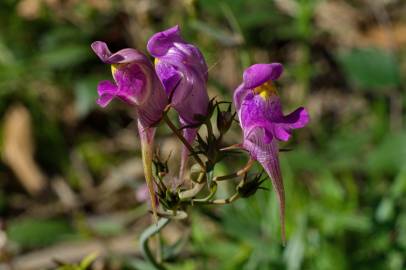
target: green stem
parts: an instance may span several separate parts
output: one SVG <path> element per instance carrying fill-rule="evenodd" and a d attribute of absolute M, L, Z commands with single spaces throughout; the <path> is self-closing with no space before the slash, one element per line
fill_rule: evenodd
<path fill-rule="evenodd" d="M 181 200 L 183 201 L 196 196 L 202 189 L 205 185 L 206 184 L 205 181 L 202 181 L 205 174 L 204 172 L 200 172 L 199 176 L 196 182 L 197 182 L 191 189 L 180 192 L 179 193 L 178 195 L 180 199 Z"/>
<path fill-rule="evenodd" d="M 232 203 L 241 197 L 238 191 L 238 188 L 243 186 L 245 184 L 246 180 L 247 173 L 245 171 L 245 176 L 244 177 L 237 186 L 237 191 L 230 197 L 225 199 L 207 200 L 193 200 L 194 203 L 199 204 L 206 204 L 219 205 L 223 205 Z M 252 159 L 251 158 L 247 164 L 249 164 L 253 163 Z"/>
<path fill-rule="evenodd" d="M 140 241 L 140 247 L 142 251 L 145 258 L 158 270 L 164 270 L 166 269 L 162 264 L 158 263 L 152 254 L 148 244 L 148 240 L 154 235 L 160 232 L 170 221 L 170 219 L 164 218 L 160 218 L 157 223 L 150 226 L 141 234 Z"/>
<path fill-rule="evenodd" d="M 195 197 L 202 189 L 206 184 L 207 183 L 198 183 L 194 185 L 193 188 L 179 193 L 179 195 L 178 195 L 180 199 L 181 200 L 183 201 L 188 199 L 191 198 Z"/>
<path fill-rule="evenodd" d="M 222 205 L 229 204 L 235 201 L 240 198 L 240 196 L 238 192 L 234 194 L 231 197 L 224 199 L 209 200 L 205 201 L 195 201 L 194 199 L 194 203 L 199 204 L 207 204 L 218 205 Z"/>
<path fill-rule="evenodd" d="M 209 138 L 213 136 L 213 130 L 212 126 L 211 121 L 212 120 L 208 119 L 205 124 L 206 124 L 208 135 Z"/>
<path fill-rule="evenodd" d="M 205 202 L 211 200 L 215 195 L 217 191 L 217 184 L 214 182 L 212 183 L 213 185 L 210 191 L 210 193 L 204 198 L 198 199 L 194 199 L 193 198 L 192 203 L 198 202 L 197 203 Z"/>
<path fill-rule="evenodd" d="M 249 160 L 243 168 L 236 172 L 228 175 L 218 176 L 213 178 L 213 181 L 221 181 L 230 179 L 235 178 L 241 176 L 247 172 L 252 166 L 254 164 L 255 160 L 250 158 Z"/>
<path fill-rule="evenodd" d="M 163 118 L 166 123 L 169 127 L 182 142 L 186 147 L 192 155 L 196 161 L 201 167 L 204 171 L 205 169 L 205 165 L 198 155 L 194 152 L 193 148 L 189 143 L 179 131 L 177 128 L 168 117 L 166 113 L 164 113 Z"/>

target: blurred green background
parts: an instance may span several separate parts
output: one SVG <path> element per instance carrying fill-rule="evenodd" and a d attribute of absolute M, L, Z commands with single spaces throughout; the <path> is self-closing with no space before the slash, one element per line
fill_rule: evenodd
<path fill-rule="evenodd" d="M 137 243 L 140 232 L 151 222 L 146 205 L 137 201 L 134 191 L 143 181 L 138 142 L 132 109 L 117 101 L 103 111 L 95 105 L 97 81 L 110 78 L 109 66 L 103 65 L 90 49 L 91 41 L 102 40 L 108 43 L 113 51 L 132 46 L 144 52 L 146 41 L 154 33 L 179 23 L 185 39 L 199 46 L 209 65 L 209 94 L 228 101 L 241 79 L 243 69 L 257 62 L 282 62 L 286 68 L 279 85 L 285 113 L 303 104 L 311 114 L 311 125 L 296 132 L 292 141 L 281 146 L 294 150 L 280 154 L 286 189 L 287 246 L 281 246 L 277 203 L 273 192 L 260 191 L 253 197 L 222 207 L 192 208 L 189 221 L 175 223 L 164 230 L 163 238 L 168 245 L 174 244 L 166 253 L 170 259 L 169 269 L 384 269 L 397 270 L 406 269 L 406 130 L 405 126 L 406 4 L 401 0 L 358 0 L 350 1 L 328 0 L 207 0 L 0 0 L 0 147 L 2 158 L 0 165 L 0 269 L 37 269 L 52 268 L 53 260 L 76 262 L 97 249 L 101 258 L 93 264 L 93 269 L 151 269 L 142 259 Z M 160 128 L 158 142 L 164 155 L 179 146 L 167 128 Z M 229 172 L 245 160 L 228 160 L 219 172 Z M 230 144 L 238 142 L 242 136 L 236 126 L 228 138 Z M 226 197 L 229 188 L 225 184 L 220 193 Z M 172 163 L 176 165 L 176 150 Z"/>

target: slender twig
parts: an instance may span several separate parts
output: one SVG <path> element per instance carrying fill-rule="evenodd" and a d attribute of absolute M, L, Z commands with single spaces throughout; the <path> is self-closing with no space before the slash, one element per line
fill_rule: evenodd
<path fill-rule="evenodd" d="M 162 245 L 160 232 L 159 232 L 155 235 L 156 247 L 156 260 L 158 264 L 162 264 Z"/>
<path fill-rule="evenodd" d="M 227 151 L 236 149 L 241 150 L 247 151 L 248 150 L 244 149 L 241 143 L 237 144 L 235 144 L 227 147 L 221 148 L 220 151 Z"/>
<path fill-rule="evenodd" d="M 213 130 L 211 122 L 210 118 L 209 120 L 208 118 L 206 122 L 205 122 L 207 130 L 207 131 L 209 138 L 213 136 Z"/>
<path fill-rule="evenodd" d="M 169 127 L 182 142 L 185 145 L 196 161 L 201 167 L 204 171 L 205 170 L 205 166 L 203 162 L 198 155 L 194 152 L 193 148 L 189 143 L 179 131 L 169 118 L 166 113 L 164 113 L 163 118 L 166 123 Z"/>
<path fill-rule="evenodd" d="M 221 176 L 217 176 L 213 178 L 213 181 L 221 181 L 230 179 L 238 177 L 243 175 L 244 174 L 251 168 L 255 161 L 254 159 L 250 158 L 244 167 L 238 171 L 234 173 L 227 175 Z"/>
<path fill-rule="evenodd" d="M 231 203 L 235 201 L 240 198 L 240 194 L 237 192 L 230 197 L 226 199 L 219 199 L 203 201 L 194 201 L 195 203 L 200 204 L 208 204 L 219 205 L 223 205 Z"/>
<path fill-rule="evenodd" d="M 193 188 L 179 193 L 179 195 L 178 195 L 180 199 L 181 200 L 183 201 L 188 199 L 191 198 L 195 197 L 203 188 L 206 184 L 204 183 L 198 183 L 194 185 Z"/>
<path fill-rule="evenodd" d="M 170 221 L 170 219 L 164 218 L 160 218 L 157 223 L 150 226 L 141 234 L 140 239 L 140 247 L 142 251 L 145 258 L 154 266 L 159 270 L 164 270 L 166 269 L 162 264 L 158 263 L 152 254 L 148 244 L 148 240 L 154 235 L 160 232 Z"/>
<path fill-rule="evenodd" d="M 196 196 L 202 189 L 205 185 L 205 181 L 203 181 L 204 175 L 205 177 L 205 172 L 200 172 L 200 173 L 197 180 L 196 179 L 196 183 L 191 189 L 180 192 L 179 193 L 178 195 L 180 199 L 181 200 L 183 201 Z"/>
<path fill-rule="evenodd" d="M 245 172 L 244 177 L 237 186 L 237 190 L 231 197 L 224 199 L 220 199 L 201 201 L 196 201 L 195 199 L 194 203 L 199 204 L 206 204 L 219 205 L 223 205 L 232 203 L 238 199 L 240 198 L 239 187 L 241 187 L 246 183 L 247 173 L 246 174 Z"/>
<path fill-rule="evenodd" d="M 210 200 L 214 197 L 217 191 L 217 185 L 214 181 L 213 184 L 213 185 L 211 189 L 209 194 L 204 198 L 198 199 L 194 199 L 193 198 L 192 203 L 209 201 Z"/>
<path fill-rule="evenodd" d="M 168 218 L 172 220 L 179 220 L 186 219 L 188 216 L 186 212 L 182 210 L 177 209 L 176 211 L 172 210 L 167 210 L 159 211 L 158 214 L 159 217 Z"/>

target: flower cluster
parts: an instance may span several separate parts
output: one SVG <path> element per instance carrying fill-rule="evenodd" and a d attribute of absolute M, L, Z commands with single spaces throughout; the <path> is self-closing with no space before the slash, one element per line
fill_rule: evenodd
<path fill-rule="evenodd" d="M 309 122 L 309 116 L 306 110 L 302 107 L 287 115 L 283 115 L 281 103 L 275 84 L 283 71 L 283 66 L 278 63 L 252 65 L 244 71 L 243 81 L 234 92 L 234 105 L 237 113 L 232 114 L 230 104 L 226 110 L 221 109 L 224 103 L 209 99 L 207 90 L 208 70 L 204 57 L 196 46 L 187 42 L 182 38 L 179 25 L 152 35 L 147 44 L 147 50 L 155 60 L 153 65 L 147 56 L 131 47 L 112 54 L 105 42 L 95 41 L 91 46 L 96 55 L 105 63 L 111 65 L 112 74 L 114 81 L 101 81 L 98 86 L 99 98 L 96 102 L 102 107 L 107 106 L 114 97 L 127 103 L 136 110 L 141 144 L 145 177 L 150 196 L 151 204 L 155 217 L 179 213 L 186 204 L 208 203 L 215 204 L 229 203 L 240 197 L 250 196 L 258 190 L 263 180 L 261 175 L 254 176 L 253 180 L 249 180 L 248 173 L 254 161 L 258 161 L 262 166 L 271 180 L 279 201 L 282 233 L 284 239 L 284 222 L 285 196 L 279 160 L 278 141 L 287 141 L 291 136 L 293 129 L 302 128 Z M 156 127 L 163 119 L 183 143 L 179 173 L 180 182 L 185 181 L 188 157 L 192 156 L 200 167 L 197 171 L 193 187 L 188 190 L 180 188 L 177 192 L 167 188 L 163 180 L 168 171 L 167 163 L 162 163 L 154 155 L 153 141 Z M 243 140 L 239 147 L 244 149 L 249 153 L 250 159 L 244 168 L 230 175 L 222 176 L 213 176 L 214 165 L 228 154 L 233 147 L 223 148 L 222 139 L 234 120 L 236 114 L 243 132 Z M 217 185 L 216 182 L 237 177 L 244 177 L 236 189 L 236 195 L 224 200 L 213 200 Z M 171 107 L 179 114 L 180 129 L 175 127 L 166 114 Z M 221 135 L 214 135 L 210 118 L 217 111 L 217 129 Z M 205 124 L 208 132 L 206 139 L 200 136 L 197 129 Z M 203 199 L 197 196 L 206 185 L 208 194 Z M 164 212 L 158 212 L 158 204 L 164 208 Z M 151 169 L 155 163 L 155 175 Z"/>

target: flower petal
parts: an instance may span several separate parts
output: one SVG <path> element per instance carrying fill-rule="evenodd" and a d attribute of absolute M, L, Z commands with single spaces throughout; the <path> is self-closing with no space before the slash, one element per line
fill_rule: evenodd
<path fill-rule="evenodd" d="M 137 63 L 145 65 L 151 65 L 151 64 L 147 57 L 142 53 L 137 50 L 130 48 L 125 48 L 115 53 L 110 56 L 106 63 L 113 64 Z"/>
<path fill-rule="evenodd" d="M 261 85 L 267 81 L 272 80 L 277 80 L 283 72 L 283 68 L 282 64 L 278 63 L 272 63 L 270 64 L 255 64 L 251 66 L 244 71 L 243 78 L 245 88 L 254 88 Z"/>
<path fill-rule="evenodd" d="M 165 54 L 173 44 L 175 42 L 183 42 L 183 40 L 180 34 L 180 29 L 178 25 L 175 26 L 170 28 L 164 31 L 154 34 L 149 40 L 147 44 L 147 49 L 153 57 L 159 57 Z"/>
<path fill-rule="evenodd" d="M 302 107 L 300 107 L 293 112 L 283 118 L 284 123 L 289 126 L 289 128 L 295 129 L 300 128 L 302 128 L 308 124 L 310 120 L 310 117 L 306 109 Z"/>
<path fill-rule="evenodd" d="M 208 94 L 206 88 L 206 84 L 199 79 L 198 80 L 195 76 L 194 83 L 190 83 L 190 81 L 183 79 L 180 84 L 176 89 L 171 102 L 173 106 L 179 114 L 181 120 L 187 125 L 193 125 L 199 122 L 196 118 L 199 115 L 206 115 L 208 107 L 209 101 Z M 184 93 L 181 92 L 184 91 Z M 180 95 L 183 94 L 183 96 Z"/>
<path fill-rule="evenodd" d="M 125 63 L 136 62 L 147 63 L 149 62 L 145 55 L 138 51 L 134 49 L 130 48 L 123 49 L 113 54 L 111 52 L 108 47 L 106 43 L 101 41 L 96 41 L 91 44 L 92 49 L 95 53 L 104 63 L 111 64 Z"/>
<path fill-rule="evenodd" d="M 102 95 L 98 98 L 96 102 L 99 106 L 103 108 L 107 106 L 114 97 L 114 95 L 108 94 L 104 94 Z"/>
<path fill-rule="evenodd" d="M 159 77 L 161 81 L 168 96 L 172 96 L 174 89 L 178 86 L 179 82 L 182 78 L 181 74 L 177 71 L 175 67 L 165 62 L 160 61 L 162 62 L 159 62 L 155 65 L 156 71 L 160 76 Z"/>
<path fill-rule="evenodd" d="M 145 178 L 147 186 L 149 191 L 151 206 L 154 216 L 156 223 L 158 219 L 157 212 L 157 207 L 154 186 L 154 179 L 152 171 L 153 148 L 154 140 L 155 128 L 145 127 L 138 119 L 138 129 L 140 137 L 141 145 L 142 158 Z"/>
<path fill-rule="evenodd" d="M 291 135 L 292 132 L 290 128 L 289 128 L 284 125 L 274 125 L 273 132 L 274 136 L 279 140 L 283 141 L 287 141 L 290 139 Z"/>
<path fill-rule="evenodd" d="M 246 88 L 245 88 L 243 84 L 240 84 L 235 91 L 234 94 L 233 98 L 234 104 L 238 113 L 239 109 L 240 110 L 242 103 L 245 97 L 248 93 L 250 90 Z"/>
<path fill-rule="evenodd" d="M 100 41 L 96 41 L 91 44 L 92 51 L 93 50 L 98 57 L 104 62 L 108 61 L 107 60 L 111 55 L 112 54 L 108 48 L 107 44 L 104 42 Z"/>
<path fill-rule="evenodd" d="M 275 137 L 279 140 L 283 141 L 287 141 L 290 139 L 292 132 L 293 129 L 301 128 L 307 125 L 310 119 L 309 116 L 308 112 L 302 107 L 301 107 L 296 110 L 290 114 L 286 116 L 279 117 L 279 119 L 274 119 L 275 123 L 273 123 L 273 132 Z"/>
<path fill-rule="evenodd" d="M 103 95 L 104 94 L 115 94 L 117 90 L 117 86 L 113 83 L 111 81 L 105 80 L 104 81 L 100 81 L 98 84 L 97 89 L 99 96 Z"/>
<path fill-rule="evenodd" d="M 107 80 L 99 82 L 97 89 L 99 97 L 97 101 L 96 101 L 99 106 L 103 107 L 103 108 L 107 106 L 113 98 L 114 98 L 117 91 L 117 86 L 111 82 Z"/>
<path fill-rule="evenodd" d="M 173 108 L 177 110 L 182 120 L 188 125 L 192 125 L 197 124 L 196 115 L 206 115 L 209 101 L 207 91 L 207 78 L 208 68 L 203 56 L 197 47 L 184 41 L 181 36 L 179 27 L 177 26 L 153 35 L 150 39 L 147 46 L 149 51 L 157 60 L 155 65 L 157 74 L 165 88 L 167 94 L 171 99 L 170 101 Z"/>
<path fill-rule="evenodd" d="M 252 128 L 244 137 L 244 146 L 250 153 L 250 155 L 260 163 L 270 177 L 275 192 L 276 192 L 279 203 L 280 216 L 281 222 L 281 230 L 283 242 L 285 242 L 285 201 L 284 188 L 283 181 L 280 168 L 279 157 L 279 150 L 277 141 L 274 138 L 269 144 L 265 143 L 265 133 L 264 129 L 260 128 Z"/>
<path fill-rule="evenodd" d="M 285 227 L 285 197 L 284 186 L 280 168 L 279 157 L 278 158 L 279 152 L 278 144 L 276 140 L 272 140 L 272 142 L 267 145 L 267 149 L 264 151 L 267 153 L 264 157 L 260 156 L 258 160 L 261 164 L 269 176 L 271 180 L 274 190 L 276 193 L 279 203 L 279 210 L 281 227 L 282 240 L 284 244 L 286 242 Z"/>

